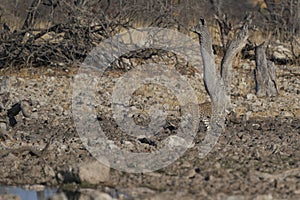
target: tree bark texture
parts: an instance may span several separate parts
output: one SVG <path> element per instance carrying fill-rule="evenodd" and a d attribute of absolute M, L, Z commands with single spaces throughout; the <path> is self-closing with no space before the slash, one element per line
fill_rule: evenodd
<path fill-rule="evenodd" d="M 210 123 L 213 133 L 220 133 L 224 130 L 225 126 L 225 122 L 226 112 L 228 108 L 231 108 L 230 103 L 230 93 L 232 64 L 234 59 L 236 55 L 242 48 L 246 43 L 248 36 L 248 26 L 251 22 L 251 18 L 247 16 L 241 30 L 238 35 L 234 40 L 230 42 L 221 63 L 221 73 L 217 72 L 217 68 L 214 60 L 214 56 L 212 48 L 212 40 L 205 20 L 201 19 L 196 27 L 194 27 L 194 32 L 198 34 L 200 42 L 200 49 L 202 57 L 204 70 L 204 81 L 205 87 L 210 97 L 212 104 L 212 115 Z"/>
<path fill-rule="evenodd" d="M 236 38 L 230 42 L 227 48 L 224 56 L 222 60 L 221 67 L 221 75 L 223 79 L 226 90 L 229 95 L 230 93 L 231 87 L 232 67 L 233 60 L 237 54 L 237 53 L 241 51 L 241 50 L 246 44 L 248 37 L 248 23 L 245 23 L 242 28 L 240 32 L 238 34 L 237 38 Z"/>
<path fill-rule="evenodd" d="M 225 125 L 225 118 L 226 112 L 225 112 L 229 98 L 225 90 L 225 87 L 222 79 L 217 71 L 216 65 L 214 60 L 214 56 L 212 48 L 212 40 L 205 20 L 201 18 L 194 31 L 199 35 L 200 41 L 200 49 L 202 57 L 204 70 L 204 83 L 211 100 L 212 104 L 212 115 L 210 123 L 211 125 L 211 129 L 213 134 L 219 134 L 224 131 Z"/>
<path fill-rule="evenodd" d="M 265 52 L 266 48 L 264 44 L 264 43 L 255 48 L 256 64 L 256 68 L 254 73 L 255 77 L 256 85 L 256 95 L 261 97 L 264 96 L 274 96 L 278 95 L 278 88 L 276 82 L 276 78 L 275 67 L 273 62 L 267 60 Z"/>

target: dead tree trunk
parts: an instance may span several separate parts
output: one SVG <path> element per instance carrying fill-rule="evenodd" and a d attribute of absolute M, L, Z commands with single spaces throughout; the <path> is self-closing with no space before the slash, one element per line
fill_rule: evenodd
<path fill-rule="evenodd" d="M 213 52 L 212 47 L 212 40 L 205 20 L 201 18 L 198 24 L 194 29 L 194 32 L 198 34 L 200 41 L 200 49 L 202 57 L 204 68 L 204 81 L 205 87 L 210 97 L 212 104 L 212 115 L 210 119 L 210 123 L 211 129 L 209 129 L 205 138 L 202 144 L 199 155 L 200 158 L 204 157 L 217 142 L 220 135 L 225 129 L 225 120 L 227 107 L 230 105 L 230 96 L 228 91 L 230 91 L 230 81 L 231 75 L 232 61 L 236 54 L 243 46 L 248 36 L 248 27 L 246 23 L 244 25 L 242 30 L 239 34 L 237 39 L 231 42 L 223 59 L 221 69 L 222 67 L 222 73 L 217 72 L 216 64 L 215 64 Z M 220 77 L 224 75 L 227 81 L 227 85 L 224 85 L 223 77 Z"/>
<path fill-rule="evenodd" d="M 212 133 L 220 133 L 224 130 L 225 124 L 226 111 L 229 106 L 230 108 L 230 84 L 232 65 L 233 60 L 237 53 L 246 43 L 248 36 L 248 26 L 249 20 L 245 23 L 237 38 L 230 43 L 227 49 L 224 57 L 222 61 L 221 72 L 222 73 L 218 73 L 217 70 L 212 49 L 212 42 L 211 37 L 204 19 L 200 19 L 198 25 L 194 28 L 194 32 L 198 34 L 200 41 L 200 48 L 203 62 L 204 66 L 204 83 L 207 91 L 210 97 L 212 104 L 212 109 L 213 115 L 211 118 L 210 124 L 212 129 Z"/>
<path fill-rule="evenodd" d="M 275 67 L 273 62 L 269 61 L 267 61 L 265 51 L 265 47 L 264 43 L 255 48 L 256 62 L 255 76 L 256 86 L 256 95 L 259 96 L 274 96 L 278 95 L 278 90 L 277 86 L 276 81 Z"/>
<path fill-rule="evenodd" d="M 224 131 L 225 123 L 225 112 L 227 105 L 229 101 L 229 97 L 226 92 L 224 84 L 222 79 L 217 71 L 216 65 L 214 60 L 214 56 L 212 48 L 212 40 L 205 20 L 201 18 L 199 22 L 194 31 L 198 34 L 200 41 L 200 49 L 202 57 L 204 68 L 204 80 L 205 86 L 212 102 L 212 110 L 213 114 L 210 121 L 211 129 L 213 134 L 219 134 Z"/>

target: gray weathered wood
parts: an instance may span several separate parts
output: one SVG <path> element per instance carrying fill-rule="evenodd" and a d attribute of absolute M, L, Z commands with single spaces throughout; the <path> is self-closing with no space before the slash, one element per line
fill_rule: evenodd
<path fill-rule="evenodd" d="M 205 20 L 201 19 L 196 27 L 194 27 L 194 32 L 198 34 L 200 42 L 200 49 L 202 57 L 204 68 L 204 83 L 207 91 L 210 97 L 212 104 L 212 115 L 210 123 L 212 132 L 216 135 L 224 131 L 225 125 L 225 120 L 227 108 L 230 108 L 230 83 L 232 67 L 232 62 L 236 55 L 242 48 L 246 43 L 248 36 L 248 25 L 252 22 L 248 16 L 243 26 L 236 39 L 229 43 L 227 50 L 222 61 L 221 69 L 221 73 L 217 72 L 217 68 L 214 60 L 214 56 L 212 48 L 212 40 Z"/>
<path fill-rule="evenodd" d="M 276 82 L 276 78 L 275 67 L 273 62 L 267 60 L 265 52 L 266 50 L 264 43 L 255 48 L 256 64 L 255 74 L 256 88 L 256 95 L 259 96 L 274 96 L 278 95 L 278 90 Z"/>
<path fill-rule="evenodd" d="M 248 37 L 248 23 L 250 22 L 248 22 L 244 24 L 241 30 L 236 38 L 230 42 L 227 48 L 224 56 L 221 63 L 221 75 L 223 79 L 226 90 L 229 95 L 230 93 L 231 87 L 232 67 L 233 60 L 237 54 L 237 53 L 241 51 L 241 50 L 246 44 Z"/>
<path fill-rule="evenodd" d="M 204 69 L 204 82 L 212 103 L 212 116 L 210 121 L 212 133 L 219 134 L 224 131 L 225 125 L 225 117 L 226 113 L 225 112 L 229 98 L 225 90 L 225 87 L 222 79 L 217 71 L 216 65 L 214 60 L 214 56 L 212 48 L 212 40 L 205 20 L 201 18 L 198 24 L 194 30 L 198 35 L 200 39 L 200 49 L 202 57 Z"/>

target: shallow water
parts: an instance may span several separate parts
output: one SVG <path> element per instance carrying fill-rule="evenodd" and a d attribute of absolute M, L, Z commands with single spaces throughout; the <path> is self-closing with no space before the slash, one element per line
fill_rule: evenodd
<path fill-rule="evenodd" d="M 58 190 L 54 188 L 44 188 L 41 190 L 37 190 L 28 188 L 13 186 L 0 186 L 0 194 L 12 194 L 17 195 L 23 200 L 45 200 L 47 199 L 56 193 L 57 193 Z"/>

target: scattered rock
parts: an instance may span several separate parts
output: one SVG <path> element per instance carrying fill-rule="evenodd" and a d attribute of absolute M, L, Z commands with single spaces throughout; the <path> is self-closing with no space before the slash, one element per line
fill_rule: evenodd
<path fill-rule="evenodd" d="M 247 198 L 245 196 L 241 195 L 234 195 L 225 197 L 221 198 L 218 198 L 218 200 L 224 200 L 222 199 L 231 200 L 246 200 Z"/>
<path fill-rule="evenodd" d="M 251 93 L 250 93 L 248 94 L 247 95 L 247 100 L 253 101 L 257 99 L 256 95 Z"/>
<path fill-rule="evenodd" d="M 281 61 L 285 61 L 292 60 L 293 58 L 293 54 L 289 48 L 284 46 L 283 44 L 278 44 L 275 46 L 270 46 L 270 50 L 273 52 L 272 55 L 274 59 Z"/>
<path fill-rule="evenodd" d="M 10 194 L 0 194 L 0 200 L 21 200 L 21 199 L 18 195 Z"/>
<path fill-rule="evenodd" d="M 255 200 L 273 200 L 274 199 L 271 194 L 266 194 L 268 195 L 259 195 L 252 199 Z"/>
<path fill-rule="evenodd" d="M 78 165 L 74 171 L 75 171 L 75 176 L 78 176 L 81 183 L 87 183 L 93 185 L 99 184 L 105 182 L 109 179 L 110 175 L 110 168 L 106 166 L 98 161 L 88 161 L 90 162 L 86 162 L 78 164 Z"/>
<path fill-rule="evenodd" d="M 213 199 L 219 191 L 227 191 L 229 196 L 239 192 L 263 194 L 268 190 L 274 199 L 291 198 L 296 194 L 300 193 L 295 186 L 298 182 L 297 176 L 290 176 L 276 184 L 253 175 L 248 171 L 252 169 L 276 174 L 288 169 L 297 167 L 299 150 L 299 119 L 300 115 L 299 102 L 299 84 L 297 66 L 277 66 L 278 81 L 281 95 L 275 98 L 260 99 L 253 96 L 255 85 L 253 78 L 254 63 L 248 60 L 247 65 L 242 71 L 237 64 L 233 71 L 232 84 L 238 87 L 233 87 L 232 92 L 236 95 L 230 96 L 236 107 L 238 118 L 236 123 L 229 123 L 226 132 L 220 136 L 217 144 L 204 159 L 199 159 L 199 147 L 206 135 L 199 133 L 195 136 L 196 145 L 187 151 L 179 160 L 160 170 L 155 171 L 155 175 L 123 173 L 116 170 L 111 171 L 100 163 L 96 162 L 95 166 L 91 162 L 81 163 L 92 158 L 79 137 L 73 122 L 72 109 L 72 91 L 69 79 L 63 76 L 55 79 L 40 74 L 38 78 L 11 78 L 10 82 L 12 86 L 10 92 L 13 100 L 8 107 L 23 99 L 32 99 L 34 103 L 30 119 L 26 119 L 19 114 L 16 119 L 18 123 L 14 128 L 6 127 L 9 135 L 16 140 L 7 143 L 0 140 L 1 148 L 14 148 L 18 149 L 7 153 L 0 160 L 0 182 L 14 185 L 25 184 L 39 184 L 50 183 L 56 170 L 60 172 L 54 176 L 63 183 L 66 179 L 65 174 L 69 174 L 73 182 L 103 185 L 108 179 L 119 188 L 126 188 L 130 191 L 137 187 L 149 187 L 153 193 L 135 190 L 137 199 L 191 199 L 205 190 L 208 194 L 196 199 Z M 115 82 L 113 78 L 103 76 L 99 82 L 99 95 L 95 97 L 99 101 L 95 103 L 97 107 L 95 117 L 101 113 L 101 120 L 97 121 L 103 129 L 107 137 L 106 145 L 111 149 L 124 148 L 136 150 L 136 147 L 146 148 L 153 147 L 154 151 L 165 144 L 171 148 L 188 147 L 186 140 L 175 135 L 179 124 L 172 121 L 173 126 L 166 131 L 160 132 L 142 143 L 119 130 L 118 124 L 114 123 L 111 106 L 111 96 Z M 142 88 L 139 95 L 131 97 L 132 105 L 148 105 L 144 108 L 146 113 L 151 113 L 147 107 L 156 103 L 169 105 L 164 108 L 175 122 L 180 120 L 180 111 L 174 94 L 160 91 L 155 87 L 149 86 L 147 91 Z M 38 145 L 44 147 L 48 141 L 52 141 L 41 157 L 32 155 L 29 151 L 20 151 L 20 147 L 30 144 L 34 148 Z M 200 102 L 206 101 L 208 97 L 201 85 L 202 81 L 192 78 L 189 83 L 194 87 Z M 40 166 L 43 159 L 52 167 L 39 168 L 31 170 L 32 166 Z M 91 112 L 95 112 L 94 105 L 82 107 L 83 114 L 87 107 Z M 290 116 L 292 121 L 284 121 L 281 116 Z M 196 165 L 201 168 L 201 173 L 192 169 Z M 156 121 L 160 121 L 159 116 L 164 114 L 156 112 Z M 184 189 L 189 192 L 181 194 L 175 193 Z M 92 138 L 90 142 L 102 142 Z M 263 122 L 258 120 L 255 116 L 263 118 Z M 159 193 L 159 191 L 173 190 L 169 192 Z M 106 194 L 103 198 L 113 198 Z M 236 198 L 241 196 L 237 195 L 228 197 Z M 278 149 L 271 150 L 276 144 Z M 117 146 L 123 140 L 123 146 Z M 205 180 L 213 175 L 213 179 Z M 183 163 L 190 162 L 191 166 Z M 114 77 L 121 77 L 121 73 Z M 151 96 L 162 97 L 156 99 Z M 200 74 L 195 75 L 201 79 Z M 186 173 L 191 169 L 190 174 Z"/>
<path fill-rule="evenodd" d="M 190 169 L 187 173 L 186 177 L 189 178 L 194 178 L 195 177 L 197 173 L 196 173 L 195 169 Z"/>
<path fill-rule="evenodd" d="M 56 177 L 54 176 L 56 175 L 54 170 L 53 169 L 53 168 L 48 165 L 45 165 L 44 170 L 44 174 L 45 172 L 46 176 L 52 177 Z"/>
<path fill-rule="evenodd" d="M 80 190 L 80 195 L 79 200 L 113 200 L 113 199 L 109 194 L 99 191 L 91 189 L 83 189 L 85 190 Z"/>
<path fill-rule="evenodd" d="M 191 195 L 183 193 L 177 192 L 179 193 L 173 192 L 164 192 L 159 194 L 153 195 L 150 197 L 144 199 L 148 200 L 195 200 L 196 198 Z"/>
<path fill-rule="evenodd" d="M 286 111 L 283 111 L 281 114 L 281 116 L 286 117 L 294 117 L 294 114 L 290 112 Z"/>
<path fill-rule="evenodd" d="M 174 135 L 169 136 L 165 141 L 165 144 L 169 146 L 170 148 L 174 147 L 191 148 L 195 145 L 194 142 L 188 143 L 188 141 L 181 137 Z"/>
<path fill-rule="evenodd" d="M 68 200 L 67 196 L 63 193 L 59 193 L 54 195 L 51 197 L 47 199 L 49 200 Z"/>
<path fill-rule="evenodd" d="M 127 150 L 132 150 L 136 147 L 135 146 L 132 142 L 128 141 L 121 141 L 122 147 L 123 148 Z"/>
<path fill-rule="evenodd" d="M 252 126 L 255 130 L 259 130 L 261 127 L 261 125 L 256 123 L 252 124 Z"/>
<path fill-rule="evenodd" d="M 300 56 L 300 37 L 296 37 L 292 38 L 295 40 L 292 42 L 292 48 L 293 52 L 297 58 L 298 57 Z"/>
<path fill-rule="evenodd" d="M 246 120 L 249 120 L 253 113 L 251 112 L 253 111 L 250 111 L 246 112 L 246 113 L 245 117 L 246 115 Z"/>
<path fill-rule="evenodd" d="M 22 100 L 20 103 L 20 106 L 23 116 L 28 118 L 29 116 L 30 118 L 31 112 L 31 107 L 30 102 L 26 100 Z"/>

